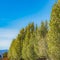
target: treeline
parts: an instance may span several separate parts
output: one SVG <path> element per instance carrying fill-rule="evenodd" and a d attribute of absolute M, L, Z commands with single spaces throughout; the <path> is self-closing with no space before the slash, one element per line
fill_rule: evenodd
<path fill-rule="evenodd" d="M 22 59 L 27 60 L 34 60 L 38 59 L 38 57 L 46 56 L 46 35 L 48 31 L 48 29 L 47 22 L 42 22 L 40 27 L 36 26 L 38 25 L 34 26 L 34 23 L 29 24 L 27 27 L 22 29 L 18 35 L 16 39 L 14 39 L 9 50 L 9 54 L 8 55 L 10 59 L 17 59 L 15 60 L 19 59 L 18 60 Z"/>
<path fill-rule="evenodd" d="M 27 24 L 29 25 L 24 28 L 20 30 L 20 32 L 16 38 L 16 39 L 13 40 L 8 52 L 8 59 L 11 60 L 37 60 L 41 58 L 44 58 L 50 60 L 60 60 L 60 0 L 57 0 L 59 1 L 55 4 L 54 5 L 52 9 L 51 17 L 50 20 L 49 25 L 47 21 L 43 22 L 41 22 L 40 26 L 38 26 L 33 23 Z"/>

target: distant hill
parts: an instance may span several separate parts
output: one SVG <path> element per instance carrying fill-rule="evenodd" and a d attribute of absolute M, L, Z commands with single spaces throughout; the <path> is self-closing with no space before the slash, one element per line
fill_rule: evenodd
<path fill-rule="evenodd" d="M 8 52 L 8 50 L 0 50 L 0 55 L 1 55 L 6 52 Z"/>

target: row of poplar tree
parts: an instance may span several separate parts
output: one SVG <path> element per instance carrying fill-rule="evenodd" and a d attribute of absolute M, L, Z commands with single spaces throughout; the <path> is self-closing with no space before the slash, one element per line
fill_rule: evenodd
<path fill-rule="evenodd" d="M 44 58 L 44 57 L 48 59 L 49 60 L 60 60 L 60 0 L 58 0 L 58 2 L 53 5 L 55 6 L 53 6 L 50 20 L 49 25 L 46 20 L 46 22 L 42 22 L 40 25 L 40 26 L 35 25 L 34 23 L 28 24 L 28 26 L 24 27 L 26 28 L 21 29 L 19 34 L 18 34 L 17 38 L 13 40 L 8 52 L 8 59 L 11 60 L 37 60 L 39 58 Z"/>

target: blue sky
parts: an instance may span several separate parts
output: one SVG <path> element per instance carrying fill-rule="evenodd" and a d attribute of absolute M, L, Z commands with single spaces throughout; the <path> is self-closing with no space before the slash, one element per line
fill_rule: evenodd
<path fill-rule="evenodd" d="M 33 22 L 36 24 L 40 25 L 40 23 L 41 21 L 50 20 L 50 16 L 52 8 L 52 7 L 56 1 L 57 0 L 0 0 L 0 50 L 7 49 L 8 49 L 11 43 L 13 38 L 15 38 L 19 32 L 19 30 L 27 25 L 28 23 Z"/>

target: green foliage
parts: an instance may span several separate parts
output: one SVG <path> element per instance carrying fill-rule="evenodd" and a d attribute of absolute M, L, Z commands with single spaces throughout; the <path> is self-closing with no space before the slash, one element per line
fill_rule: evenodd
<path fill-rule="evenodd" d="M 60 0 L 58 0 L 58 3 L 60 3 Z"/>
<path fill-rule="evenodd" d="M 50 25 L 50 29 L 48 33 L 47 41 L 48 47 L 48 53 L 51 60 L 60 60 L 60 4 L 58 3 L 57 5 L 56 3 L 53 7 L 51 16 Z M 59 1 L 60 1 L 60 0 L 57 0 Z"/>
<path fill-rule="evenodd" d="M 12 42 L 12 43 L 8 52 L 8 56 L 9 60 L 15 60 L 17 55 L 15 49 L 16 40 L 14 39 Z"/>
<path fill-rule="evenodd" d="M 20 29 L 20 32 L 16 38 L 16 39 L 13 40 L 11 45 L 9 49 L 8 55 L 8 59 L 11 60 L 35 60 L 39 59 L 43 57 L 43 58 L 47 58 L 51 60 L 60 60 L 60 0 L 58 0 L 58 2 L 53 6 L 52 11 L 50 22 L 49 27 L 48 26 L 48 22 L 46 21 L 47 22 L 42 22 L 39 28 L 36 24 L 36 26 L 34 26 L 34 23 L 33 23 L 28 24 L 28 27 L 27 25 L 25 29 L 24 27 L 21 31 Z M 5 57 L 5 54 L 4 55 Z"/>
<path fill-rule="evenodd" d="M 29 60 L 28 54 L 27 53 L 28 48 L 29 50 L 28 45 L 30 44 L 29 41 L 31 37 L 31 33 L 32 35 L 34 31 L 34 23 L 32 23 L 33 24 L 29 24 L 27 27 L 27 30 L 24 42 L 23 43 L 22 56 L 25 60 Z"/>
<path fill-rule="evenodd" d="M 44 24 L 44 22 L 42 22 L 39 30 L 40 36 L 41 37 L 43 37 L 43 39 L 46 35 L 48 31 L 48 27 L 47 20 Z"/>
<path fill-rule="evenodd" d="M 24 29 L 22 29 L 15 40 L 14 39 L 11 45 L 9 50 L 8 57 L 10 60 L 18 60 L 22 59 L 22 48 L 23 42 L 25 35 Z"/>
<path fill-rule="evenodd" d="M 43 56 L 47 57 L 47 52 L 46 39 L 46 35 L 48 31 L 47 24 L 48 23 L 44 22 L 46 23 L 42 22 L 40 27 L 37 32 L 36 36 L 35 40 L 36 38 L 35 50 L 36 52 L 39 57 L 43 57 Z"/>
<path fill-rule="evenodd" d="M 47 24 L 47 20 L 44 24 L 44 22 L 41 23 L 40 29 L 36 24 L 36 28 L 34 25 L 34 23 L 28 24 L 28 26 L 27 27 L 22 29 L 18 35 L 16 39 L 13 40 L 8 53 L 8 59 L 11 60 L 24 60 L 22 59 L 27 60 L 38 60 L 36 59 L 40 58 L 44 56 L 45 58 L 47 54 L 46 51 L 46 35 L 48 31 L 47 27 L 48 29 Z"/>
<path fill-rule="evenodd" d="M 3 53 L 3 57 L 7 57 L 8 52 L 4 52 L 6 53 Z"/>
<path fill-rule="evenodd" d="M 30 40 L 29 41 L 29 45 L 27 47 L 27 55 L 29 59 L 30 60 L 37 60 L 38 58 L 38 56 L 35 51 L 35 45 L 36 39 L 35 38 L 35 34 L 34 32 L 31 36 Z"/>

